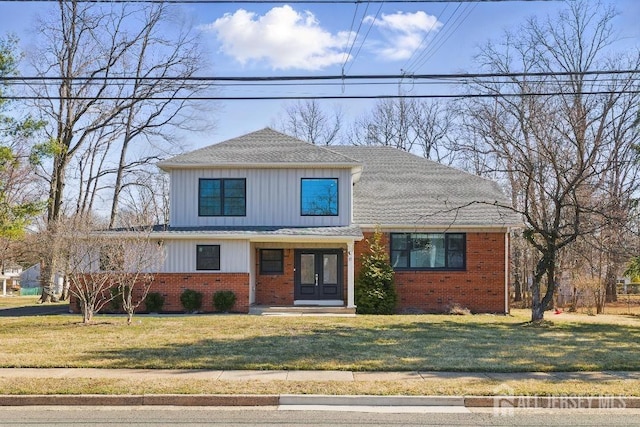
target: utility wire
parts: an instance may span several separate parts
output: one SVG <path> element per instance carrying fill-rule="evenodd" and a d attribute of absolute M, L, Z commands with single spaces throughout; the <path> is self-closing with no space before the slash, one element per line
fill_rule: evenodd
<path fill-rule="evenodd" d="M 640 74 L 640 69 L 625 69 L 621 70 L 595 70 L 580 72 L 524 72 L 502 73 L 456 73 L 434 74 L 373 74 L 351 75 L 318 75 L 296 76 L 191 76 L 187 77 L 173 76 L 152 77 L 144 76 L 139 77 L 127 76 L 82 76 L 70 77 L 48 76 L 12 76 L 2 77 L 0 81 L 7 82 L 21 81 L 26 82 L 43 81 L 67 81 L 74 82 L 97 81 L 153 81 L 212 82 L 271 82 L 294 81 L 350 80 L 396 80 L 402 78 L 409 78 L 417 80 L 431 80 L 446 79 L 454 81 L 460 79 L 473 79 L 527 77 L 548 77 L 609 75 Z"/>
<path fill-rule="evenodd" d="M 447 33 L 440 33 L 437 35 L 442 35 L 441 39 L 437 42 L 434 40 L 431 45 L 421 56 L 418 63 L 414 65 L 416 70 L 421 68 L 428 60 L 432 58 L 435 54 L 451 37 L 466 20 L 474 10 L 478 3 L 473 4 L 475 5 L 466 4 L 464 9 L 456 18 L 452 24 L 453 25 L 457 24 L 451 31 L 449 26 Z"/>
<path fill-rule="evenodd" d="M 382 1 L 373 19 L 358 48 L 347 71 L 347 73 L 350 71 L 361 50 L 370 32 L 379 16 L 381 11 L 384 4 Z M 363 21 L 366 17 L 365 14 L 364 16 L 363 14 Z M 355 44 L 355 39 L 354 42 Z"/>
<path fill-rule="evenodd" d="M 7 96 L 3 99 L 14 100 L 67 100 L 90 101 L 96 100 L 115 101 L 125 100 L 142 101 L 246 101 L 273 100 L 342 100 L 365 99 L 404 99 L 408 98 L 429 99 L 456 99 L 534 97 L 543 96 L 574 96 L 576 92 L 555 92 L 507 93 L 444 94 L 376 95 L 346 95 L 280 96 L 251 96 L 241 97 L 211 96 L 186 96 L 164 97 L 147 97 L 111 96 L 107 97 L 73 96 L 66 97 L 54 96 Z M 640 95 L 640 90 L 604 91 L 581 91 L 580 95 L 614 95 L 629 94 Z"/>
<path fill-rule="evenodd" d="M 401 70 L 409 71 L 411 67 L 409 65 L 417 54 L 423 47 L 428 37 L 432 35 L 432 31 L 434 30 L 434 26 L 440 21 L 436 16 L 436 19 L 426 31 L 424 36 L 418 46 L 407 60 Z M 439 14 L 440 16 L 444 15 L 450 4 L 446 4 Z M 435 37 L 432 37 L 432 42 Z"/>
<path fill-rule="evenodd" d="M 362 3 L 363 0 L 291 0 L 287 1 L 279 0 L 76 0 L 77 3 L 141 3 L 186 4 L 280 4 L 284 3 L 291 4 L 355 4 Z M 562 2 L 567 0 L 366 0 L 370 3 L 461 3 L 484 2 L 488 3 L 509 2 Z M 61 0 L 0 0 L 0 3 L 43 3 L 58 2 Z"/>

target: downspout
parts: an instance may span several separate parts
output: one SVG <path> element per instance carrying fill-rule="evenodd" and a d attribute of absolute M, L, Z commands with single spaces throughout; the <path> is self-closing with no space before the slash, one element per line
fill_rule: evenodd
<path fill-rule="evenodd" d="M 508 227 L 505 233 L 505 265 L 504 269 L 505 275 L 505 314 L 509 314 L 510 310 L 509 309 L 509 295 L 510 291 L 509 282 L 510 250 L 510 241 L 509 237 L 510 231 Z"/>

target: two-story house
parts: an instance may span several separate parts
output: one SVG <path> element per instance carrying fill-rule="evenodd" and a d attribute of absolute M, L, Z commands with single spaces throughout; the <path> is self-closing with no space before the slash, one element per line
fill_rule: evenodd
<path fill-rule="evenodd" d="M 204 292 L 205 311 L 212 311 L 212 294 L 219 290 L 233 290 L 238 298 L 233 311 L 248 312 L 252 306 L 271 306 L 322 305 L 355 308 L 354 289 L 361 254 L 367 250 L 366 240 L 378 226 L 383 231 L 395 277 L 399 299 L 398 312 L 444 312 L 455 303 L 476 312 L 508 312 L 509 227 L 519 226 L 518 218 L 509 210 L 497 206 L 506 204 L 504 196 L 496 183 L 389 147 L 316 146 L 267 128 L 159 162 L 159 167 L 170 175 L 170 224 L 155 231 L 152 236 L 163 244 L 166 259 L 162 272 L 156 274 L 152 290 L 166 295 L 165 311 L 181 311 L 179 296 L 186 288 Z"/>

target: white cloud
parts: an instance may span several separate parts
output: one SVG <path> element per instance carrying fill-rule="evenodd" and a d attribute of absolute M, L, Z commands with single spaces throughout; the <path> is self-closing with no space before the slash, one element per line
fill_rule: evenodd
<path fill-rule="evenodd" d="M 389 15 L 384 14 L 379 18 L 374 20 L 373 16 L 366 16 L 365 22 L 370 23 L 379 28 L 386 38 L 383 42 L 374 43 L 378 51 L 378 55 L 388 60 L 401 60 L 409 58 L 420 45 L 425 37 L 430 33 L 438 31 L 444 25 L 437 18 L 422 11 L 418 11 L 414 13 L 397 12 Z"/>
<path fill-rule="evenodd" d="M 212 23 L 202 27 L 206 31 L 214 32 L 221 45 L 220 50 L 225 54 L 232 57 L 243 65 L 251 61 L 266 62 L 272 69 L 296 69 L 315 70 L 342 63 L 345 58 L 344 54 L 349 32 L 340 32 L 334 35 L 322 28 L 312 12 L 299 13 L 289 6 L 274 7 L 263 16 L 241 9 L 232 14 L 228 13 Z"/>

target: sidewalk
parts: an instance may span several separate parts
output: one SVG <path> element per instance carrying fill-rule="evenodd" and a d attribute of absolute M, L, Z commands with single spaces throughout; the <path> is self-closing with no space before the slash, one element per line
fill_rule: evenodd
<path fill-rule="evenodd" d="M 177 370 L 122 369 L 68 368 L 0 368 L 0 378 L 129 378 L 134 377 L 144 379 L 190 379 L 226 381 L 364 381 L 435 381 L 449 379 L 473 379 L 502 381 L 535 380 L 579 380 L 590 381 L 623 380 L 640 380 L 640 372 L 548 372 L 496 373 L 415 371 L 411 372 L 298 371 Z M 0 406 L 32 406 L 55 405 L 94 406 L 96 405 L 117 406 L 169 405 L 174 406 L 275 406 L 310 405 L 333 406 L 394 406 L 403 407 L 428 406 L 468 408 L 479 407 L 492 407 L 505 400 L 495 396 L 337 396 L 315 395 L 199 395 L 152 394 L 142 395 L 0 395 Z M 640 408 L 640 398 L 634 397 L 583 397 L 563 396 L 559 397 L 507 396 L 507 400 L 515 406 L 535 408 Z"/>
<path fill-rule="evenodd" d="M 627 379 L 640 380 L 640 372 L 619 371 L 591 372 L 537 372 L 503 373 L 453 372 L 427 371 L 389 372 L 322 371 L 294 371 L 276 370 L 264 371 L 242 370 L 174 370 L 152 369 L 108 369 L 86 368 L 0 368 L 0 377 L 11 378 L 127 378 L 136 377 L 152 379 L 201 379 L 227 381 L 267 381 L 271 380 L 288 381 L 395 381 L 418 380 L 459 379 L 474 379 L 504 381 L 517 380 L 572 380 L 599 381 Z"/>

